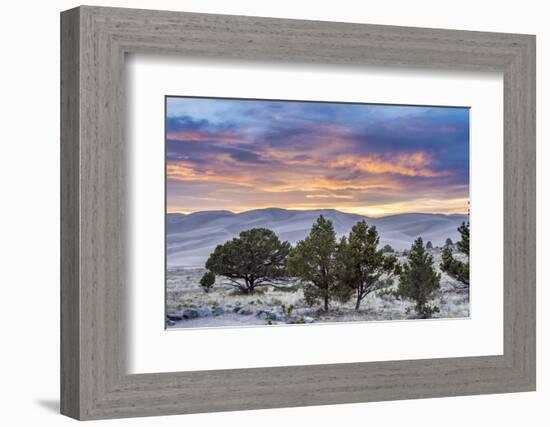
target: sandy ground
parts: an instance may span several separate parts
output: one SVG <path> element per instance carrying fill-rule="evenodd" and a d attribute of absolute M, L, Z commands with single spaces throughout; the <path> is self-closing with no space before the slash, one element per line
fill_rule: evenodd
<path fill-rule="evenodd" d="M 235 326 L 244 326 L 265 325 L 266 321 L 259 318 L 254 314 L 250 315 L 241 315 L 234 313 L 227 313 L 219 316 L 211 316 L 192 319 L 188 319 L 177 321 L 175 321 L 175 325 L 168 327 L 176 329 L 187 328 L 194 328 L 227 327 L 228 325 Z"/>

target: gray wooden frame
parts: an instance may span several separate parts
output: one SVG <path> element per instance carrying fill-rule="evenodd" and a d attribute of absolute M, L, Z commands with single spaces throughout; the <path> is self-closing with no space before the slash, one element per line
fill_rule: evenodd
<path fill-rule="evenodd" d="M 535 389 L 535 36 L 526 35 L 460 31 L 173 12 L 91 7 L 84 6 L 61 13 L 61 413 L 79 419 L 93 419 L 284 407 L 490 393 L 529 391 Z M 186 56 L 287 61 L 324 64 L 413 66 L 455 70 L 487 70 L 503 72 L 504 83 L 504 355 L 495 356 L 417 360 L 128 375 L 125 370 L 125 283 L 126 271 L 124 95 L 124 54 L 136 52 L 177 54 Z"/>

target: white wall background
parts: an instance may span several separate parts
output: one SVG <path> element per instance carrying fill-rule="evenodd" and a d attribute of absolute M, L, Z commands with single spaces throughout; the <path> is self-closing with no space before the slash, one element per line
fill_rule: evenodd
<path fill-rule="evenodd" d="M 0 388 L 2 406 L 0 416 L 3 425 L 63 426 L 73 422 L 58 414 L 59 303 L 59 11 L 79 5 L 74 1 L 57 0 L 48 2 L 31 1 L 3 3 L 1 24 L 2 58 L 0 70 L 0 266 L 0 325 L 2 338 Z M 463 0 L 459 2 L 388 0 L 381 2 L 294 0 L 260 1 L 248 0 L 192 0 L 122 1 L 94 1 L 98 5 L 310 19 L 537 34 L 538 76 L 538 318 L 538 392 L 527 393 L 314 407 L 108 421 L 110 425 L 131 426 L 232 425 L 247 426 L 314 425 L 318 426 L 351 425 L 417 426 L 442 425 L 446 427 L 485 424 L 503 426 L 546 426 L 550 417 L 550 371 L 548 362 L 550 314 L 544 304 L 550 293 L 544 286 L 550 276 L 543 268 L 550 254 L 548 246 L 541 244 L 550 240 L 548 221 L 550 205 L 549 191 L 550 171 L 543 166 L 550 160 L 550 148 L 544 143 L 549 137 L 549 125 L 543 121 L 550 115 L 548 84 L 550 72 L 550 29 L 544 2 L 539 0 L 507 1 L 481 1 Z"/>

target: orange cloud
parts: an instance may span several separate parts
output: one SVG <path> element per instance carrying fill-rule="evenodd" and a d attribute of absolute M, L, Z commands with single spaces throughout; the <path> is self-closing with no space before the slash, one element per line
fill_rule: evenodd
<path fill-rule="evenodd" d="M 305 198 L 310 199 L 353 199 L 353 196 L 349 195 L 328 194 L 306 194 Z"/>
<path fill-rule="evenodd" d="M 174 162 L 167 164 L 167 178 L 171 180 L 180 181 L 196 181 L 214 183 L 225 183 L 250 187 L 253 183 L 254 176 L 242 173 L 238 173 L 230 175 L 218 173 L 212 169 L 208 169 L 198 172 L 193 169 L 191 165 L 187 165 L 182 161 L 176 163 Z"/>
<path fill-rule="evenodd" d="M 443 174 L 432 170 L 428 167 L 432 162 L 432 158 L 428 153 L 422 152 L 417 152 L 410 154 L 403 153 L 392 156 L 392 161 L 388 161 L 379 155 L 373 154 L 359 157 L 351 156 L 341 156 L 329 164 L 331 168 L 343 168 L 375 174 L 381 174 L 390 173 L 408 176 L 437 177 Z"/>
<path fill-rule="evenodd" d="M 222 141 L 228 143 L 240 144 L 249 142 L 241 137 L 239 137 L 235 132 L 229 131 L 222 132 L 214 135 L 198 131 L 192 131 L 186 130 L 184 131 L 174 131 L 167 133 L 166 137 L 168 140 L 181 141 L 194 141 L 198 142 L 203 141 Z"/>
<path fill-rule="evenodd" d="M 386 176 L 375 177 L 371 176 L 354 178 L 333 176 L 326 176 L 327 167 L 309 159 L 302 163 L 300 168 L 284 163 L 275 168 L 266 167 L 261 164 L 253 164 L 243 167 L 225 153 L 220 153 L 211 156 L 208 168 L 196 170 L 196 165 L 189 161 L 184 160 L 172 161 L 167 164 L 167 178 L 177 181 L 189 181 L 236 185 L 250 187 L 269 193 L 307 192 L 311 193 L 327 192 L 332 194 L 337 191 L 367 191 L 373 189 L 397 190 L 402 187 L 399 181 Z"/>

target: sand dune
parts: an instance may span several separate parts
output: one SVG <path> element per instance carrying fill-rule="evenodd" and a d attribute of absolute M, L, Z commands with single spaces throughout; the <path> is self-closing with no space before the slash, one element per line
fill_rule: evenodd
<path fill-rule="evenodd" d="M 355 214 L 344 213 L 336 210 L 315 210 L 303 211 L 269 208 L 243 212 L 237 214 L 227 211 L 206 211 L 189 214 L 167 214 L 166 222 L 167 228 L 167 268 L 186 267 L 202 267 L 210 254 L 216 246 L 238 235 L 241 231 L 253 228 L 263 227 L 273 230 L 281 240 L 286 240 L 293 244 L 302 239 L 308 234 L 313 223 L 321 214 L 332 221 L 338 236 L 349 233 L 352 226 L 358 221 L 363 219 L 370 225 L 376 225 L 380 235 L 381 245 L 390 244 L 396 251 L 409 248 L 414 239 L 420 236 L 426 241 L 432 241 L 434 246 L 442 246 L 448 236 L 455 242 L 460 237 L 457 228 L 468 217 L 464 215 L 449 215 L 416 213 L 395 215 L 378 218 L 372 218 Z"/>

